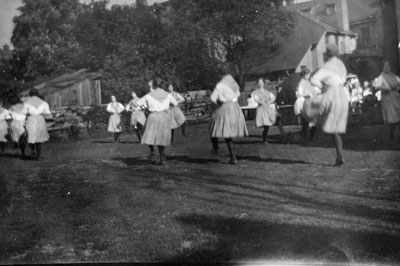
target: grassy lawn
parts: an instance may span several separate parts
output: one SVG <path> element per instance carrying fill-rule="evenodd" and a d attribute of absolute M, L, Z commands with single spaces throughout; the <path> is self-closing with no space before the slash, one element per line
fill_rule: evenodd
<path fill-rule="evenodd" d="M 18 149 L 9 149 L 0 159 L 0 189 L 2 206 L 0 229 L 0 264 L 95 262 L 253 262 L 326 262 L 377 263 L 400 264 L 400 146 L 387 143 L 388 133 L 384 126 L 350 128 L 344 139 L 346 164 L 340 168 L 334 167 L 335 153 L 330 137 L 319 132 L 315 145 L 303 145 L 299 140 L 299 127 L 285 128 L 292 131 L 290 143 L 275 143 L 261 146 L 261 131 L 249 122 L 250 137 L 237 140 L 238 166 L 229 166 L 227 146 L 221 141 L 220 155 L 211 155 L 206 123 L 187 126 L 190 137 L 176 136 L 176 144 L 166 149 L 168 163 L 167 167 L 151 165 L 147 159 L 148 148 L 137 143 L 136 136 L 127 134 L 122 136 L 123 143 L 110 143 L 111 137 L 84 139 L 76 141 L 46 143 L 43 149 L 45 159 L 41 161 L 23 161 L 18 158 Z M 277 131 L 274 127 L 269 133 L 276 139 Z M 13 206 L 6 211 L 7 202 Z"/>

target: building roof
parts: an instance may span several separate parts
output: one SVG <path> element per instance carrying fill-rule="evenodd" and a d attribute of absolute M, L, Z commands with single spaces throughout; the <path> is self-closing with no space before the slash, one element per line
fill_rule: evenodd
<path fill-rule="evenodd" d="M 99 79 L 102 75 L 101 73 L 97 73 L 89 72 L 85 69 L 82 69 L 72 73 L 68 73 L 57 77 L 50 80 L 34 86 L 34 88 L 38 90 L 41 95 L 46 95 L 53 92 L 64 89 L 70 86 L 83 80 L 88 79 L 92 80 Z M 23 92 L 20 94 L 23 96 L 28 94 L 30 90 L 27 90 Z"/>
<path fill-rule="evenodd" d="M 313 17 L 294 11 L 296 20 L 295 27 L 289 36 L 280 40 L 280 46 L 279 50 L 274 57 L 270 58 L 259 56 L 248 59 L 248 63 L 252 65 L 248 75 L 262 75 L 269 72 L 289 70 L 295 70 L 298 65 L 308 50 L 319 42 L 326 32 L 332 32 L 345 35 L 356 35 L 352 32 L 346 32 L 336 27 L 320 21 Z M 259 54 L 268 54 L 262 51 L 261 50 Z"/>

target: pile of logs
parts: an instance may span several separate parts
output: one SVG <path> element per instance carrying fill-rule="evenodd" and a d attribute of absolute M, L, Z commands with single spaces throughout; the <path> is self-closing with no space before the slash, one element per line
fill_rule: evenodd
<path fill-rule="evenodd" d="M 51 137 L 59 139 L 67 138 L 73 136 L 81 135 L 88 132 L 88 128 L 90 127 L 90 121 L 85 120 L 85 116 L 90 109 L 90 107 L 66 107 L 52 110 L 52 114 L 53 118 L 46 120 L 47 124 L 48 131 Z"/>

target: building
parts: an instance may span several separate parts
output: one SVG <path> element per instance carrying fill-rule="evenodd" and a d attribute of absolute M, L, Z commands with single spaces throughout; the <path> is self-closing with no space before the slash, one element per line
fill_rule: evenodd
<path fill-rule="evenodd" d="M 84 69 L 72 73 L 63 75 L 45 82 L 38 85 L 34 86 L 49 105 L 52 110 L 70 106 L 75 106 L 80 107 L 101 105 L 101 84 L 100 82 L 101 74 L 88 72 Z M 22 97 L 27 96 L 30 90 L 26 90 L 19 95 Z"/>
<path fill-rule="evenodd" d="M 296 21 L 296 25 L 291 34 L 287 37 L 279 40 L 280 46 L 279 51 L 272 56 L 268 57 L 259 56 L 258 58 L 249 58 L 249 62 L 252 66 L 249 72 L 248 80 L 253 80 L 259 77 L 268 77 L 272 80 L 278 80 L 278 79 L 300 71 L 301 66 L 306 66 L 313 71 L 323 64 L 325 59 L 326 45 L 330 43 L 335 43 L 339 48 L 340 55 L 345 57 L 351 54 L 356 48 L 356 34 L 349 30 L 345 30 L 317 18 L 310 14 L 296 10 L 294 10 Z M 267 54 L 261 52 L 259 54 Z"/>
<path fill-rule="evenodd" d="M 357 74 L 361 80 L 371 80 L 380 73 L 383 59 L 388 59 L 390 62 L 394 71 L 399 73 L 399 49 L 400 31 L 399 27 L 400 23 L 400 2 L 395 0 L 346 0 L 290 0 L 285 3 L 290 9 L 309 14 L 326 23 L 336 26 L 345 30 L 348 29 L 357 35 L 357 47 L 354 52 L 350 54 L 345 59 L 349 72 Z M 347 6 L 347 19 L 346 17 L 345 6 Z"/>

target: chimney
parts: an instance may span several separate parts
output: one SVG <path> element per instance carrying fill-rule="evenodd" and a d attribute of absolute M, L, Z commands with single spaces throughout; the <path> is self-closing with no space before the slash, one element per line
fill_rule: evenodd
<path fill-rule="evenodd" d="M 349 21 L 348 5 L 347 0 L 340 0 L 340 11 L 341 11 L 338 15 L 338 26 L 344 30 L 344 31 L 348 31 L 350 30 Z M 353 1 L 355 0 L 351 0 Z"/>

